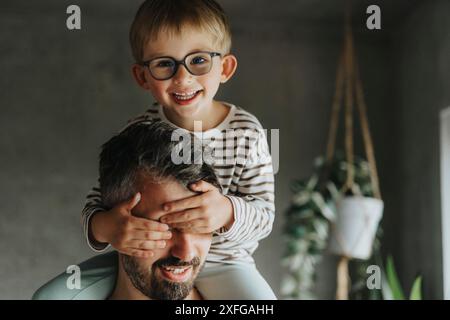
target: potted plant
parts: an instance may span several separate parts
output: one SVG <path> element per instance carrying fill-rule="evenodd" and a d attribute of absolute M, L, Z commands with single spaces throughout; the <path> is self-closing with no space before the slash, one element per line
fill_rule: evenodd
<path fill-rule="evenodd" d="M 349 166 L 343 153 L 338 151 L 330 165 L 327 167 L 323 157 L 315 158 L 312 176 L 307 179 L 296 181 L 292 184 L 293 195 L 290 206 L 286 213 L 286 223 L 284 229 L 284 234 L 287 247 L 282 263 L 287 269 L 287 273 L 282 281 L 281 292 L 285 298 L 300 299 L 310 299 L 314 298 L 313 290 L 316 277 L 315 270 L 329 244 L 331 248 L 336 248 L 335 253 L 341 248 L 333 239 L 330 233 L 336 235 L 340 233 L 342 229 L 332 230 L 334 226 L 339 226 L 339 201 L 343 201 L 339 191 L 345 184 Z M 373 192 L 368 164 L 363 158 L 355 157 L 352 167 L 354 174 L 354 191 L 359 192 L 362 197 L 373 197 Z M 379 247 L 379 242 L 382 232 L 377 220 L 371 226 L 372 230 L 369 239 L 375 241 L 365 241 L 364 250 L 358 248 L 361 257 L 369 258 L 374 250 L 378 253 Z M 352 293 L 362 296 L 361 291 L 365 288 L 360 284 L 365 283 L 366 272 L 364 268 L 369 261 L 355 260 L 352 266 L 354 270 L 352 278 L 354 282 L 354 289 Z M 341 224 L 347 228 L 352 225 L 352 221 L 345 221 Z M 355 236 L 351 236 L 348 240 L 353 240 Z M 345 241 L 343 248 L 348 248 Z"/>
<path fill-rule="evenodd" d="M 368 162 L 361 158 L 356 157 L 352 167 L 354 182 L 347 194 L 335 193 L 333 199 L 336 216 L 332 223 L 330 242 L 328 247 L 330 252 L 337 255 L 357 259 L 366 260 L 371 257 L 373 244 L 378 227 L 383 211 L 383 200 L 374 197 L 369 166 Z M 330 181 L 338 190 L 342 190 L 345 185 L 347 177 L 349 165 L 342 154 L 338 154 L 332 165 L 330 172 Z"/>
<path fill-rule="evenodd" d="M 315 160 L 315 173 L 308 179 L 299 181 L 295 181 L 292 185 L 293 196 L 291 205 L 286 214 L 286 223 L 284 229 L 284 233 L 286 244 L 286 251 L 281 264 L 287 268 L 287 273 L 282 281 L 281 289 L 281 293 L 285 298 L 292 299 L 314 299 L 313 290 L 316 277 L 316 266 L 321 260 L 322 256 L 327 244 L 329 233 L 329 221 L 334 214 L 330 208 L 326 205 L 326 201 L 323 194 L 319 191 L 318 185 L 319 173 L 321 165 L 321 158 Z"/>

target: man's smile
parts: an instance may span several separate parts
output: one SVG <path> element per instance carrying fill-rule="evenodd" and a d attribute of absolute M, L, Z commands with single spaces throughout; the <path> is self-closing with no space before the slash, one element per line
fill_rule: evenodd
<path fill-rule="evenodd" d="M 184 282 L 188 280 L 192 277 L 193 270 L 193 266 L 157 266 L 160 271 L 163 277 L 167 280 L 175 282 Z"/>

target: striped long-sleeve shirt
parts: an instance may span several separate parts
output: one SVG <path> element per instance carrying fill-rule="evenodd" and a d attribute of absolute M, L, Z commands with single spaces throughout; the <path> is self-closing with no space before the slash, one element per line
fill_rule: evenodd
<path fill-rule="evenodd" d="M 265 134 L 260 123 L 255 116 L 241 108 L 228 103 L 223 103 L 230 108 L 228 115 L 218 126 L 210 130 L 193 133 L 200 139 L 205 155 L 207 150 L 216 174 L 222 187 L 222 193 L 230 199 L 234 210 L 234 222 L 229 230 L 222 228 L 214 233 L 209 253 L 206 260 L 206 266 L 217 263 L 254 263 L 252 255 L 258 246 L 258 241 L 268 236 L 272 229 L 275 211 L 274 198 L 274 179 L 272 163 Z M 103 246 L 90 239 L 88 229 L 90 219 L 93 213 L 108 209 L 103 206 L 100 190 L 98 186 L 92 189 L 87 196 L 86 204 L 82 212 L 83 229 L 89 245 L 94 251 L 101 252 L 105 251 L 109 246 Z M 167 119 L 160 104 L 155 104 L 142 115 L 128 122 L 128 126 L 139 121 L 164 121 L 176 126 Z"/>

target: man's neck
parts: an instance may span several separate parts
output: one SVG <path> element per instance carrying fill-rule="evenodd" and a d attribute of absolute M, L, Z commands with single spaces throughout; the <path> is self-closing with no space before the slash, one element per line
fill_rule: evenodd
<path fill-rule="evenodd" d="M 147 296 L 145 295 L 133 285 L 131 281 L 122 266 L 121 260 L 119 257 L 119 262 L 117 278 L 115 287 L 112 293 L 107 300 L 152 300 Z M 194 287 L 189 294 L 184 300 L 203 300 L 203 298 L 196 288 Z"/>

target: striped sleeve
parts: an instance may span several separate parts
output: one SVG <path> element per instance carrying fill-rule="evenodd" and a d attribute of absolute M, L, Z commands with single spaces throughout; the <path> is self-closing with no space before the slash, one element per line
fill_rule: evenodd
<path fill-rule="evenodd" d="M 109 248 L 109 244 L 100 243 L 95 240 L 91 234 L 90 229 L 90 220 L 94 214 L 94 213 L 107 210 L 107 208 L 103 206 L 100 189 L 97 185 L 89 192 L 86 198 L 86 202 L 84 207 L 82 211 L 82 221 L 83 231 L 89 247 L 96 252 L 104 252 Z"/>
<path fill-rule="evenodd" d="M 231 201 L 234 211 L 234 223 L 228 231 L 223 228 L 219 231 L 219 235 L 230 241 L 241 243 L 261 240 L 269 235 L 272 229 L 275 214 L 274 195 L 274 177 L 271 157 L 269 151 L 266 137 L 260 129 L 258 136 L 250 146 L 245 162 L 245 164 L 236 186 L 227 196 Z"/>

